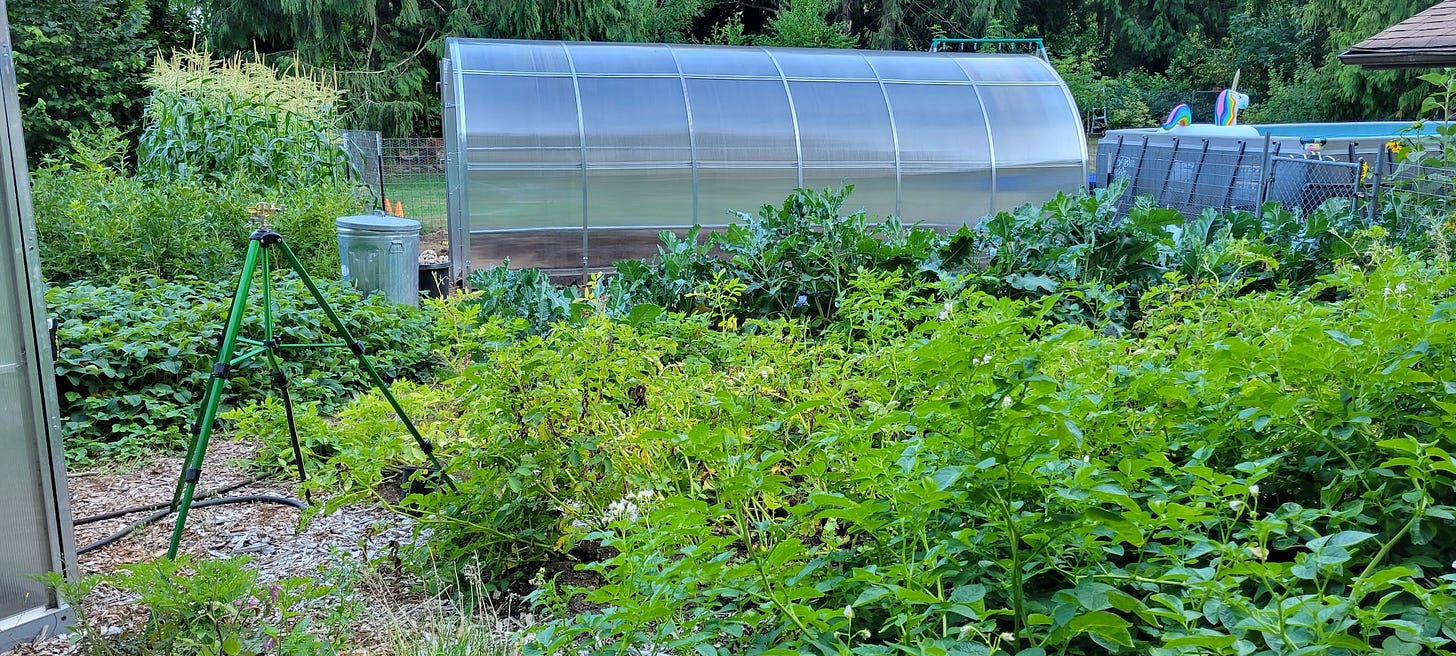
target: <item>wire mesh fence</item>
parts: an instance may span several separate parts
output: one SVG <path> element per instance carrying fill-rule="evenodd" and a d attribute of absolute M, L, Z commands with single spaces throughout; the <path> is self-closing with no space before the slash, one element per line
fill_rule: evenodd
<path fill-rule="evenodd" d="M 342 134 L 342 145 L 354 182 L 362 188 L 367 188 L 375 207 L 379 207 L 379 201 L 381 197 L 381 182 L 383 175 L 381 155 L 382 149 L 381 135 L 378 131 L 346 130 Z"/>
<path fill-rule="evenodd" d="M 447 229 L 447 190 L 444 169 L 444 146 L 441 138 L 397 138 L 382 140 L 381 161 L 384 185 L 384 194 L 391 202 L 402 206 L 404 215 L 421 221 L 426 233 Z"/>
<path fill-rule="evenodd" d="M 1385 186 L 1413 198 L 1436 203 L 1450 203 L 1456 200 L 1456 168 L 1428 165 L 1422 165 L 1406 162 L 1387 166 L 1391 172 L 1385 176 Z"/>
<path fill-rule="evenodd" d="M 426 234 L 447 229 L 446 190 L 443 140 L 439 138 L 405 138 L 383 139 L 378 132 L 362 131 L 344 131 L 343 144 L 356 184 L 368 190 L 375 207 L 382 207 L 387 200 L 389 212 L 402 212 L 406 217 L 419 220 Z"/>
<path fill-rule="evenodd" d="M 1265 200 L 1278 201 L 1288 208 L 1297 208 L 1306 215 L 1333 198 L 1345 198 L 1357 206 L 1367 200 L 1373 188 L 1374 179 L 1361 174 L 1369 169 L 1360 162 L 1343 162 L 1315 157 L 1289 156 L 1270 157 L 1265 194 Z M 1366 177 L 1370 184 L 1363 184 L 1362 177 Z"/>
<path fill-rule="evenodd" d="M 1368 211 L 1382 189 L 1378 158 L 1375 171 L 1362 158 L 1369 153 L 1337 152 L 1346 161 L 1312 148 L 1299 155 L 1281 154 L 1283 144 L 1266 139 L 1216 140 L 1196 137 L 1182 138 L 1166 135 L 1149 135 L 1135 140 L 1122 139 L 1099 151 L 1099 171 L 1105 171 L 1104 183 L 1124 182 L 1128 189 L 1119 199 L 1119 211 L 1126 211 L 1138 197 L 1150 196 L 1159 205 L 1174 207 L 1190 217 L 1205 210 L 1258 212 L 1264 203 L 1274 201 L 1308 214 L 1331 199 L 1343 198 Z"/>

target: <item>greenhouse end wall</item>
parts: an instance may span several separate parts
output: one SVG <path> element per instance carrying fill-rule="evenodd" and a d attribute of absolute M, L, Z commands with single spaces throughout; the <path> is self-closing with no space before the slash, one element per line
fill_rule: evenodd
<path fill-rule="evenodd" d="M 1086 184 L 1086 145 L 1077 108 L 1063 82 L 1043 59 L 1026 55 L 451 39 L 441 68 L 449 207 L 457 276 L 469 266 L 491 266 L 509 256 L 511 265 L 576 270 L 654 254 L 659 230 L 726 225 L 736 211 L 754 212 L 765 203 L 778 204 L 797 187 L 819 189 L 855 184 L 848 208 L 943 228 L 972 224 L 983 215 L 1078 189 Z"/>

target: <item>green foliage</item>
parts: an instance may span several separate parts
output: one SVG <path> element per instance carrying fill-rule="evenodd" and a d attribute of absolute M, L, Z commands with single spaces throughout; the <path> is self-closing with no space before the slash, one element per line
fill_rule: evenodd
<path fill-rule="evenodd" d="M 989 257 L 976 279 L 980 288 L 1005 297 L 1034 297 L 1058 294 L 1055 316 L 1064 321 L 1096 325 L 1115 332 L 1131 326 L 1141 317 L 1140 297 L 1174 271 L 1189 280 L 1241 281 L 1245 286 L 1267 288 L 1282 284 L 1305 287 L 1333 269 L 1333 264 L 1356 253 L 1354 241 L 1366 225 L 1346 203 L 1332 202 L 1303 217 L 1272 202 L 1259 215 L 1238 211 L 1220 214 L 1210 210 L 1190 220 L 1174 209 L 1154 207 L 1149 198 L 1137 199 L 1124 217 L 1117 214 L 1116 205 L 1122 186 L 1075 198 L 1060 196 L 1039 207 L 1029 205 L 989 218 L 976 234 L 975 247 Z"/>
<path fill-rule="evenodd" d="M 424 512 L 432 562 L 445 564 L 446 583 L 471 580 L 470 569 L 526 573 L 540 560 L 573 553 L 604 578 L 602 586 L 562 589 L 538 576 L 536 600 L 547 617 L 525 643 L 529 653 L 633 653 L 644 648 L 712 653 L 881 653 L 887 649 L 977 654 L 1051 653 L 1279 654 L 1320 648 L 1414 652 L 1444 645 L 1454 584 L 1447 570 L 1456 476 L 1449 454 L 1456 337 L 1451 315 L 1456 274 L 1404 256 L 1376 255 L 1371 267 L 1341 267 L 1307 290 L 1246 293 L 1242 277 L 1153 286 L 1144 294 L 1145 318 L 1124 337 L 1111 337 L 1055 320 L 1056 297 L 1018 301 L 944 283 L 914 283 L 897 271 L 857 271 L 841 299 L 843 322 L 819 340 L 799 320 L 752 320 L 739 330 L 715 331 L 710 313 L 615 319 L 600 313 L 494 349 L 448 390 L 403 389 L 445 436 L 440 448 L 461 489 L 408 499 Z M 393 439 L 380 402 L 372 399 L 345 423 L 361 434 L 333 460 L 342 471 L 377 472 L 379 460 L 418 461 L 418 454 L 369 451 Z M 366 490 L 382 479 L 371 473 L 341 484 Z M 567 600 L 580 594 L 590 606 L 565 614 Z"/>
<path fill-rule="evenodd" d="M 340 147 L 338 101 L 340 94 L 324 76 L 276 70 L 259 61 L 244 61 L 241 57 L 219 62 L 206 52 L 186 52 L 156 59 L 145 83 L 153 90 L 144 113 L 144 128 L 138 144 L 137 176 L 148 181 L 203 178 L 215 183 L 244 179 L 264 188 L 293 189 L 314 185 L 343 183 L 346 158 Z"/>
<path fill-rule="evenodd" d="M 129 126 L 136 119 L 144 93 L 140 82 L 147 58 L 159 44 L 145 33 L 149 18 L 147 4 L 141 0 L 12 0 L 7 4 L 22 110 L 22 119 L 30 158 L 35 161 L 65 148 L 68 135 L 74 131 L 114 125 Z"/>
<path fill-rule="evenodd" d="M 513 319 L 521 322 L 521 329 L 532 334 L 543 334 L 552 324 L 568 318 L 572 300 L 570 291 L 560 289 L 552 283 L 548 275 L 537 269 L 510 269 L 508 260 L 500 265 L 472 271 L 468 280 L 475 294 L 467 303 L 478 308 L 480 321 L 490 318 Z"/>
<path fill-rule="evenodd" d="M 832 8 L 826 0 L 788 0 L 780 10 L 767 24 L 764 34 L 754 40 L 758 45 L 788 47 L 853 48 L 858 40 L 848 32 L 848 25 L 844 23 L 830 23 L 826 18 Z"/>
<path fill-rule="evenodd" d="M 319 70 L 334 71 L 350 102 L 345 119 L 350 127 L 383 131 L 387 137 L 439 133 L 439 95 L 434 87 L 447 36 L 594 41 L 686 42 L 695 21 L 708 4 L 703 0 L 595 0 L 588 2 L 561 0 L 514 0 L 510 2 L 486 2 L 482 0 L 446 0 L 439 2 L 374 3 L 345 0 L 299 2 L 287 0 L 236 2 L 228 0 L 203 0 L 197 3 L 213 46 L 238 52 L 260 51 Z"/>
<path fill-rule="evenodd" d="M 297 429 L 310 474 L 307 487 L 321 489 L 378 490 L 387 484 L 398 483 L 403 467 L 428 467 L 429 460 L 405 428 L 390 404 L 377 390 L 371 390 L 336 408 L 329 418 L 320 413 L 320 405 L 312 402 L 295 408 Z M 224 413 L 223 418 L 233 423 L 232 434 L 260 440 L 263 446 L 253 464 L 262 471 L 287 474 L 296 470 L 284 409 L 280 401 L 271 397 Z M 463 440 L 457 420 L 461 412 L 451 386 L 434 387 L 403 380 L 392 383 L 391 390 L 417 429 L 430 443 L 446 448 L 455 448 Z M 341 469 L 327 465 L 331 462 L 349 462 L 349 467 Z M 330 503 L 341 506 L 348 498 L 341 498 Z"/>
<path fill-rule="evenodd" d="M 58 322 L 56 370 L 68 459 L 80 463 L 100 457 L 129 459 L 157 449 L 183 447 L 217 354 L 217 336 L 223 329 L 235 280 L 205 281 L 187 278 L 166 282 L 151 278 L 123 278 L 108 284 L 80 282 L 49 289 L 46 300 Z M 393 377 L 427 377 L 437 363 L 430 340 L 429 316 L 425 312 L 393 304 L 377 295 L 364 300 L 344 285 L 327 281 L 320 286 L 356 338 L 364 342 L 381 373 Z M 368 384 L 349 351 L 339 348 L 291 350 L 283 364 L 295 399 L 334 409 Z M 275 293 L 279 335 L 286 342 L 317 343 L 331 338 L 335 332 L 295 276 L 281 277 Z M 232 369 L 225 395 L 226 407 L 269 389 L 266 366 L 255 360 Z M 245 334 L 261 336 L 261 312 L 252 312 L 245 324 Z"/>
<path fill-rule="evenodd" d="M 1299 15 L 1306 30 L 1321 36 L 1324 54 L 1318 63 L 1316 80 L 1323 82 L 1326 101 L 1334 105 L 1334 115 L 1347 118 L 1366 118 L 1393 115 L 1414 116 L 1424 94 L 1417 83 L 1418 70 L 1369 70 L 1344 64 L 1335 57 L 1352 45 L 1435 4 L 1436 0 L 1318 0 L 1304 3 Z"/>
<path fill-rule="evenodd" d="M 360 212 L 360 202 L 346 186 L 323 183 L 281 191 L 259 191 L 247 177 L 221 181 L 175 178 L 148 180 L 125 176 L 119 168 L 125 155 L 122 142 L 114 133 L 72 138 L 70 158 L 40 167 L 31 178 L 44 277 L 54 285 L 82 279 L 101 281 L 125 276 L 152 275 L 168 278 L 189 274 L 212 280 L 224 279 L 240 270 L 248 235 L 257 227 L 248 220 L 247 207 L 264 200 L 283 204 L 284 210 L 273 220 L 312 275 L 323 278 L 337 278 L 339 269 L 334 218 Z"/>
<path fill-rule="evenodd" d="M 1215 281 L 1152 287 L 1143 303 L 1153 309 L 1128 337 L 1110 337 L 1054 320 L 1055 299 L 1026 302 L 915 284 L 907 295 L 897 274 L 859 274 L 844 300 L 860 326 L 843 339 L 816 340 L 794 320 L 755 321 L 740 331 L 713 331 L 706 316 L 671 315 L 636 325 L 599 315 L 496 350 L 460 381 L 461 439 L 446 450 L 462 491 L 422 497 L 435 558 L 505 571 L 567 552 L 588 558 L 603 585 L 559 590 L 542 578 L 536 599 L 550 616 L 527 640 L 528 652 L 632 653 L 645 648 L 700 653 L 874 653 L 944 649 L 948 653 L 1282 653 L 1323 648 L 1414 652 L 1445 644 L 1454 579 L 1447 575 L 1456 472 L 1449 459 L 1456 408 L 1448 400 L 1456 339 L 1450 311 L 1456 275 L 1398 255 L 1367 269 L 1342 268 L 1306 292 L 1237 293 L 1241 284 Z M 554 615 L 576 594 L 592 605 L 583 613 Z"/>
<path fill-rule="evenodd" d="M 1384 218 L 1383 227 L 1389 228 L 1391 241 L 1430 252 L 1438 261 L 1450 261 L 1452 240 L 1456 238 L 1456 224 L 1452 218 L 1449 200 L 1456 178 L 1451 174 L 1456 162 L 1456 125 L 1451 124 L 1452 107 L 1456 105 L 1456 70 L 1448 70 L 1422 75 L 1420 79 L 1431 87 L 1421 106 L 1422 114 L 1436 122 L 1433 133 L 1411 138 L 1396 139 L 1387 144 L 1388 154 L 1395 163 L 1394 170 L 1387 174 L 1388 190 L 1380 200 Z M 1423 128 L 1430 124 L 1419 122 L 1415 125 Z"/>
<path fill-rule="evenodd" d="M 317 656 L 336 653 L 335 645 L 342 643 L 344 636 L 316 635 L 306 615 L 325 609 L 337 615 L 349 612 L 337 589 L 309 578 L 292 578 L 269 584 L 260 580 L 258 572 L 247 567 L 247 557 L 196 560 L 184 554 L 175 560 L 160 559 L 124 566 L 115 574 L 93 574 L 71 584 L 55 574 L 48 581 L 79 615 L 76 624 L 82 639 L 93 654 L 163 654 L 213 656 L 232 656 L 268 654 Z M 149 619 L 139 631 L 103 638 L 102 627 L 85 615 L 83 602 L 102 586 L 136 596 L 136 603 L 150 612 Z"/>
<path fill-rule="evenodd" d="M 948 238 L 928 228 L 904 225 L 893 217 L 873 224 L 862 210 L 844 215 L 844 206 L 853 186 L 826 191 L 796 190 L 779 206 L 764 205 L 758 214 L 738 213 L 739 221 L 701 242 L 696 229 L 683 238 L 664 232 L 658 256 L 649 262 L 618 262 L 616 275 L 606 281 L 600 293 L 609 300 L 609 311 L 620 312 L 645 302 L 676 310 L 710 309 L 722 318 L 803 317 L 817 323 L 833 322 L 836 301 L 845 290 L 850 274 L 861 268 L 904 271 L 907 276 L 932 278 L 953 267 L 964 265 L 967 254 L 954 237 Z M 718 304 L 704 302 L 711 287 L 729 279 L 740 281 L 744 288 L 730 299 L 716 293 Z"/>

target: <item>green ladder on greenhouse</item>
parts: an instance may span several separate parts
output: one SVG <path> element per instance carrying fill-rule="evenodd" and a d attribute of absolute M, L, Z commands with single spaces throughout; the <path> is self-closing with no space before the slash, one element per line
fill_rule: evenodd
<path fill-rule="evenodd" d="M 430 442 L 422 436 L 390 390 L 386 382 L 368 356 L 362 342 L 356 340 L 317 287 L 283 237 L 268 226 L 268 221 L 281 207 L 271 204 L 260 204 L 248 210 L 258 227 L 250 236 L 237 288 L 232 300 L 225 328 L 220 338 L 220 354 L 215 362 L 197 421 L 193 426 L 192 437 L 171 505 L 177 516 L 167 555 L 170 560 L 176 557 L 201 471 L 207 447 L 218 417 L 218 410 L 229 372 L 235 367 L 263 355 L 283 402 L 296 466 L 301 482 L 306 474 L 285 373 L 281 365 L 280 350 L 311 348 L 347 348 L 352 352 L 373 385 L 379 389 L 416 443 L 426 455 L 437 472 L 443 471 Z M 273 254 L 276 250 L 290 269 L 296 273 L 319 308 L 323 310 L 341 340 L 337 342 L 283 344 L 276 338 L 273 305 Z M 260 273 L 263 340 L 242 337 L 241 330 L 255 274 Z M 240 344 L 251 348 L 242 354 L 234 355 Z M 441 476 L 452 491 L 455 487 L 449 476 Z"/>
<path fill-rule="evenodd" d="M 1050 63 L 1043 39 L 1039 38 L 933 38 L 929 50 L 931 52 L 950 52 L 954 51 L 971 52 L 989 52 L 1001 54 L 1030 54 Z"/>

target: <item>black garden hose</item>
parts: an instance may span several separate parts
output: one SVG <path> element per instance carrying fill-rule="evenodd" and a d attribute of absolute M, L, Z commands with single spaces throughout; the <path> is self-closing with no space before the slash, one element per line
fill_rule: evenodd
<path fill-rule="evenodd" d="M 86 545 L 78 549 L 77 554 L 84 554 L 101 548 L 111 544 L 140 528 L 162 519 L 176 512 L 169 501 L 150 504 L 117 510 L 99 515 L 75 520 L 73 524 L 78 526 L 146 511 L 155 511 L 150 514 L 118 530 L 95 542 Z M 306 509 L 307 505 L 297 500 L 271 495 L 249 495 L 226 497 L 218 497 L 218 495 L 256 483 L 267 478 L 262 476 L 232 484 L 206 492 L 190 505 L 192 509 L 236 503 L 260 502 L 285 505 L 300 509 Z"/>
<path fill-rule="evenodd" d="M 97 541 L 82 547 L 77 551 L 78 555 L 87 553 L 108 545 L 127 535 L 135 530 L 173 514 L 174 510 L 168 507 L 157 511 Z M 192 509 L 235 503 L 252 502 L 275 503 L 301 509 L 308 508 L 305 504 L 296 500 L 270 495 L 248 495 L 244 496 L 212 498 L 191 504 Z"/>
<path fill-rule="evenodd" d="M 137 513 L 158 510 L 170 506 L 171 501 L 163 501 L 120 509 L 102 514 L 73 520 L 73 526 L 80 526 Z M 201 500 L 213 497 L 266 480 L 269 476 L 258 476 L 253 478 L 207 491 L 197 496 L 195 500 Z"/>

